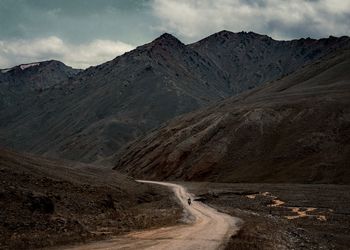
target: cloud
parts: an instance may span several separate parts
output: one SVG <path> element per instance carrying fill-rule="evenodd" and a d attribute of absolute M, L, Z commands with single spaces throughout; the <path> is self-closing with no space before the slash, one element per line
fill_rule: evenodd
<path fill-rule="evenodd" d="M 135 46 L 118 41 L 96 39 L 88 43 L 76 44 L 72 44 L 64 41 L 56 36 L 50 36 L 50 37 L 31 39 L 22 39 L 2 41 L 0 39 L 0 68 L 10 67 L 18 64 L 53 59 L 59 60 L 71 66 L 78 68 L 84 68 L 102 63 L 126 52 L 133 49 Z"/>
<path fill-rule="evenodd" d="M 119 41 L 103 40 L 95 40 L 91 42 L 86 44 L 81 44 L 77 46 L 70 46 L 67 53 L 64 56 L 63 60 L 67 62 L 67 64 L 74 65 L 81 65 L 81 67 L 85 68 L 89 66 L 94 65 L 100 64 L 112 59 L 119 55 L 120 55 L 135 48 L 134 46 Z"/>
<path fill-rule="evenodd" d="M 156 35 L 151 28 L 152 22 L 157 20 L 152 15 L 149 4 L 149 0 L 61 0 L 0 0 L 0 40 L 17 39 L 33 39 L 42 37 L 56 36 L 64 40 L 75 44 L 82 43 L 96 39 L 106 39 L 114 41 L 121 41 L 131 44 L 140 44 L 151 39 Z"/>
<path fill-rule="evenodd" d="M 134 48 L 134 45 L 140 45 L 153 39 L 162 32 L 171 32 L 186 43 L 193 42 L 224 29 L 236 32 L 244 30 L 269 35 L 276 39 L 288 39 L 304 37 L 311 37 L 318 38 L 332 36 L 350 35 L 350 0 L 197 0 L 135 0 L 125 1 L 103 0 L 96 1 L 78 0 L 0 0 L 0 68 L 9 67 L 18 64 L 51 59 L 56 59 L 75 67 L 83 68 L 101 63 Z"/>
<path fill-rule="evenodd" d="M 192 41 L 221 30 L 226 29 L 234 31 L 252 31 L 269 35 L 277 39 L 285 39 L 298 38 L 308 36 L 319 38 L 331 35 L 349 35 L 350 31 L 350 1 L 338 0 L 296 0 L 292 1 L 270 0 L 217 0 L 213 1 L 209 0 L 152 0 L 152 10 L 154 14 L 161 21 L 157 28 L 162 31 L 173 32 L 188 41 Z"/>

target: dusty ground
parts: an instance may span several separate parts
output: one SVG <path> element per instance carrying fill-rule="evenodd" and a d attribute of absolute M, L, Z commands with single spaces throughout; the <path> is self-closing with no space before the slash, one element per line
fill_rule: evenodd
<path fill-rule="evenodd" d="M 129 178 L 111 170 L 85 165 L 78 165 L 68 162 L 58 162 L 22 154 L 18 154 L 4 150 L 0 150 L 0 249 L 29 249 L 68 244 L 75 242 L 80 242 L 104 239 L 134 230 L 153 228 L 175 224 L 181 217 L 182 210 L 170 190 L 145 184 L 137 183 Z"/>
<path fill-rule="evenodd" d="M 350 243 L 350 185 L 325 185 L 319 184 L 315 185 L 281 184 L 236 184 L 202 183 L 185 183 L 190 192 L 195 193 L 200 200 L 224 212 L 243 219 L 244 221 L 242 228 L 238 234 L 231 239 L 226 249 L 349 249 Z"/>
<path fill-rule="evenodd" d="M 29 249 L 100 240 L 111 239 L 116 235 L 144 229 L 164 227 L 175 224 L 182 218 L 182 211 L 172 193 L 164 188 L 138 183 L 114 171 L 87 165 L 78 165 L 68 162 L 59 162 L 3 150 L 0 151 L 0 249 Z M 182 183 L 199 199 L 218 210 L 243 219 L 244 223 L 238 234 L 230 239 L 227 249 L 347 249 L 350 244 L 350 186 L 344 185 L 304 184 L 231 184 L 209 183 Z"/>
<path fill-rule="evenodd" d="M 83 244 L 78 246 L 65 248 L 71 250 L 129 249 L 181 250 L 206 249 L 214 250 L 215 249 L 223 249 L 225 245 L 233 234 L 237 233 L 241 222 L 240 219 L 232 217 L 226 214 L 220 212 L 198 201 L 194 201 L 190 206 L 186 201 L 190 195 L 182 186 L 170 183 L 160 182 L 152 182 L 146 181 L 147 183 L 167 186 L 173 190 L 175 196 L 184 209 L 184 219 L 187 224 L 180 224 L 176 226 L 168 227 L 152 230 L 145 230 L 137 232 L 133 232 L 125 235 L 107 240 L 103 240 L 88 244 Z"/>

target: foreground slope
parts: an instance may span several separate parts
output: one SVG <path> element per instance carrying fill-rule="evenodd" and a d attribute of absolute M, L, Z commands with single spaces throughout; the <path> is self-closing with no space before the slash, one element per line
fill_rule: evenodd
<path fill-rule="evenodd" d="M 79 74 L 42 91 L 17 93 L 14 105 L 6 105 L 0 108 L 0 137 L 1 145 L 23 151 L 55 157 L 60 157 L 87 162 L 103 160 L 112 155 L 127 143 L 174 117 L 203 107 L 261 84 L 266 81 L 275 79 L 338 48 L 350 45 L 349 37 L 319 39 L 304 39 L 289 41 L 276 41 L 266 36 L 245 32 L 235 33 L 222 31 L 194 44 L 186 45 L 171 35 L 166 33 L 151 42 L 101 65 L 89 68 Z M 28 72 L 36 66 L 24 70 Z M 0 102 L 6 99 L 6 94 Z"/>
<path fill-rule="evenodd" d="M 151 179 L 168 179 L 205 180 L 225 182 L 279 182 L 350 183 L 350 63 L 350 50 L 344 50 L 322 59 L 282 79 L 224 101 L 205 109 L 175 119 L 143 138 L 132 143 L 119 155 L 116 169 L 123 170 L 135 176 Z"/>
<path fill-rule="evenodd" d="M 4 149 L 0 149 L 0 234 L 0 249 L 29 249 L 95 239 L 100 239 L 110 235 L 122 233 L 134 230 L 173 224 L 178 218 L 179 211 L 175 200 L 171 198 L 170 192 L 160 188 L 138 183 L 127 177 L 109 169 L 63 161 L 55 161 L 26 154 L 20 154 Z"/>

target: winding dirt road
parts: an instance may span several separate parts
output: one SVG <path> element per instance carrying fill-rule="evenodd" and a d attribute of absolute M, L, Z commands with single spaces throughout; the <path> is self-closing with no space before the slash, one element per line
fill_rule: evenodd
<path fill-rule="evenodd" d="M 163 182 L 145 181 L 139 181 L 139 182 L 162 185 L 170 187 L 183 206 L 185 215 L 190 224 L 186 224 L 152 230 L 135 232 L 108 240 L 96 242 L 84 245 L 67 248 L 65 249 L 78 250 L 125 249 L 160 249 L 173 250 L 177 249 L 181 250 L 190 249 L 222 249 L 231 235 L 237 232 L 239 219 L 220 212 L 200 202 L 194 201 L 190 207 L 187 203 L 188 197 L 192 197 L 182 186 L 175 184 Z"/>

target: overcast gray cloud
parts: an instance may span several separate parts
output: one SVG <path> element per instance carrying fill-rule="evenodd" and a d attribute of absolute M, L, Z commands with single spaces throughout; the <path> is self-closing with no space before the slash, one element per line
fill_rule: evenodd
<path fill-rule="evenodd" d="M 277 0 L 129 0 L 0 0 L 0 69 L 18 64 L 49 59 L 57 59 L 76 67 L 85 67 L 101 63 L 125 52 L 136 46 L 150 41 L 163 32 L 170 32 L 188 44 L 206 36 L 224 29 L 236 32 L 244 30 L 266 34 L 276 39 L 288 39 L 304 37 L 321 37 L 349 35 L 350 31 L 350 0 L 295 0 L 291 1 Z"/>
<path fill-rule="evenodd" d="M 350 32 L 350 0 L 295 0 L 291 1 L 277 0 L 217 0 L 213 1 L 209 0 L 171 0 L 167 1 L 159 0 L 153 0 L 152 6 L 155 15 L 162 21 L 158 28 L 164 31 L 170 30 L 189 40 L 194 39 L 199 39 L 206 35 L 225 29 L 236 31 L 252 31 L 269 35 L 276 39 L 287 39 L 298 38 L 308 36 L 317 38 L 332 35 L 348 35 Z"/>
<path fill-rule="evenodd" d="M 22 39 L 11 41 L 0 41 L 0 65 L 16 65 L 25 62 L 41 61 L 50 59 L 54 59 L 62 61 L 71 66 L 78 68 L 86 68 L 92 65 L 96 65 L 107 61 L 114 57 L 134 48 L 133 46 L 119 41 L 103 40 L 97 39 L 87 43 L 73 44 L 66 42 L 55 36 L 50 36 L 50 37 L 35 39 Z"/>
<path fill-rule="evenodd" d="M 82 68 L 109 60 L 133 48 L 137 45 L 151 40 L 161 32 L 153 29 L 153 23 L 155 19 L 148 1 L 138 0 L 56 0 L 0 0 L 0 68 L 10 67 L 17 64 L 50 59 L 58 59 L 71 66 Z"/>

